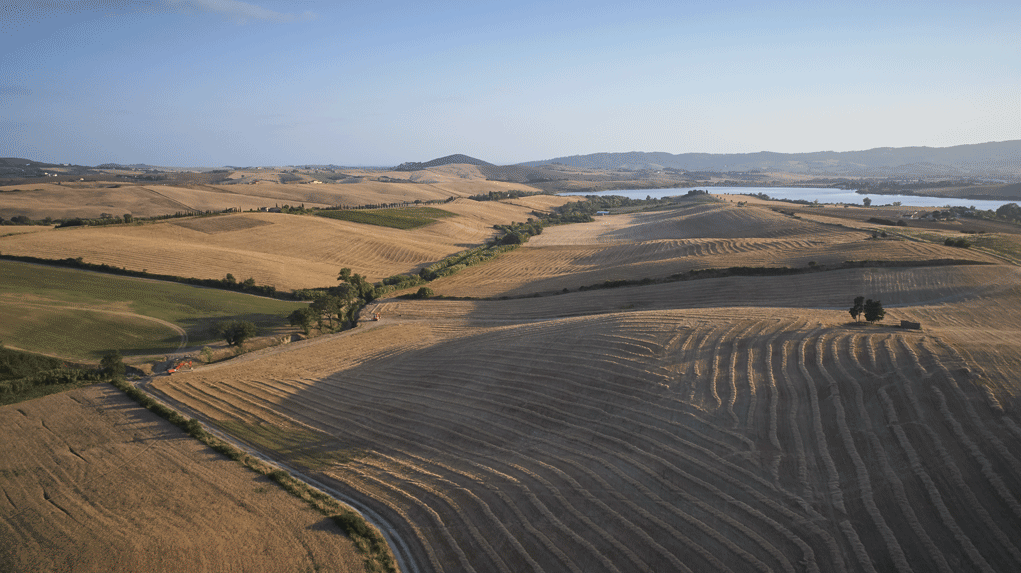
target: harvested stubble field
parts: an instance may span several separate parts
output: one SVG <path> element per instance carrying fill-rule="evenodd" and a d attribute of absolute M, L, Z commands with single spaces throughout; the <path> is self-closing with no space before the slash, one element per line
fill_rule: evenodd
<path fill-rule="evenodd" d="M 244 363 L 222 365 L 155 383 L 157 390 L 214 420 L 314 430 L 360 455 L 318 470 L 316 475 L 381 510 L 415 546 L 425 571 L 1009 571 L 1021 568 L 1021 503 L 1021 433 L 1012 399 L 1021 349 L 1019 271 L 1006 266 L 958 266 L 910 269 L 854 269 L 789 277 L 733 277 L 508 301 L 383 301 L 383 321 L 338 337 L 314 340 Z M 889 301 L 888 322 L 923 319 L 925 331 L 847 325 L 849 299 L 862 293 Z M 988 319 L 1005 337 L 994 351 L 972 352 L 989 341 L 965 342 Z M 997 410 L 989 386 L 997 387 L 1008 407 Z"/>
<path fill-rule="evenodd" d="M 129 213 L 136 217 L 150 217 L 185 212 L 222 211 L 229 208 L 247 210 L 284 205 L 313 207 L 348 206 L 416 201 L 443 200 L 497 191 L 519 190 L 533 192 L 539 190 L 522 184 L 487 180 L 476 168 L 468 166 L 446 166 L 407 173 L 372 170 L 345 170 L 347 177 L 335 182 L 309 170 L 292 175 L 289 170 L 253 169 L 232 172 L 226 177 L 232 184 L 217 184 L 197 181 L 209 178 L 195 173 L 162 174 L 163 182 L 125 180 L 119 176 L 136 174 L 113 171 L 106 173 L 109 180 L 69 181 L 60 184 L 36 182 L 0 186 L 0 216 L 8 218 L 22 214 L 34 219 L 98 218 L 103 212 L 118 216 Z M 320 184 L 310 184 L 321 179 Z"/>
<path fill-rule="evenodd" d="M 667 211 L 598 217 L 596 222 L 549 227 L 518 250 L 501 256 L 490 264 L 470 268 L 451 277 L 438 280 L 431 285 L 437 294 L 452 296 L 499 297 L 555 292 L 600 284 L 608 280 L 638 280 L 646 277 L 655 279 L 692 270 L 737 266 L 804 267 L 813 262 L 823 265 L 837 265 L 849 260 L 919 261 L 960 258 L 983 262 L 1000 262 L 989 254 L 920 241 L 872 238 L 870 233 L 832 225 L 796 219 L 764 208 L 717 203 L 696 205 Z"/>
<path fill-rule="evenodd" d="M 141 407 L 107 384 L 103 384 L 0 408 L 0 423 L 5 435 L 0 446 L 0 571 L 72 571 L 76 572 L 147 571 L 229 572 L 364 571 L 361 557 L 339 527 L 269 481 L 210 450 L 165 421 Z"/>
<path fill-rule="evenodd" d="M 45 232 L 14 235 L 0 238 L 0 251 L 6 254 L 56 259 L 80 257 L 86 262 L 177 276 L 221 279 L 228 271 L 239 280 L 254 278 L 257 284 L 275 286 L 279 291 L 335 285 L 339 268 L 348 267 L 374 281 L 396 274 L 413 272 L 448 255 L 483 242 L 493 234 L 492 225 L 525 220 L 531 211 L 527 208 L 495 202 L 482 202 L 460 199 L 443 205 L 442 209 L 456 214 L 415 230 L 402 230 L 317 217 L 269 213 L 251 213 L 177 219 L 153 224 L 55 229 Z"/>

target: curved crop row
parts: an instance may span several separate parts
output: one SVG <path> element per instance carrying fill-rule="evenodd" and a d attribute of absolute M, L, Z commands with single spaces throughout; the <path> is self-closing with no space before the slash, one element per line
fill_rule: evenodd
<path fill-rule="evenodd" d="M 911 387 L 946 374 L 938 365 L 954 358 L 939 346 L 903 344 L 912 335 L 830 326 L 808 317 L 784 318 L 743 311 L 649 311 L 536 321 L 444 319 L 444 312 L 366 330 L 340 340 L 374 352 L 369 360 L 358 349 L 330 352 L 328 343 L 258 361 L 259 367 L 225 366 L 206 376 L 200 371 L 160 383 L 166 394 L 216 418 L 244 417 L 269 424 L 294 423 L 313 428 L 367 455 L 323 469 L 323 475 L 409 523 L 404 531 L 423 547 L 424 566 L 437 570 L 644 571 L 662 570 L 757 571 L 949 570 L 962 560 L 984 571 L 1021 565 L 1008 533 L 1018 518 L 1011 509 L 993 511 L 989 503 L 1004 500 L 1014 482 L 1000 470 L 1012 461 L 974 442 L 974 421 L 952 405 L 922 404 Z M 977 507 L 969 514 L 946 486 L 965 480 L 984 475 L 993 493 L 966 493 Z M 387 316 L 424 305 L 386 301 Z M 963 426 L 934 435 L 928 429 L 952 420 Z M 290 375 L 286 364 L 303 362 L 317 361 Z M 1009 433 L 996 436 L 1005 447 L 1019 440 Z M 910 352 L 924 352 L 916 369 Z M 440 302 L 448 311 L 466 304 Z"/>

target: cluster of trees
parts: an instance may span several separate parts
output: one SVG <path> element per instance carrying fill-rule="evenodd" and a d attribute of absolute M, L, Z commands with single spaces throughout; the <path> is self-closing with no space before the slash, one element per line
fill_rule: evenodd
<path fill-rule="evenodd" d="M 517 245 L 527 242 L 530 237 L 541 234 L 543 229 L 543 222 L 537 219 L 529 218 L 527 222 L 523 223 L 513 222 L 508 225 L 494 225 L 494 229 L 500 231 L 501 235 L 490 241 L 490 246 L 495 245 Z"/>
<path fill-rule="evenodd" d="M 427 282 L 456 273 L 458 271 L 467 267 L 485 262 L 504 252 L 517 248 L 517 244 L 504 245 L 499 242 L 503 239 L 499 238 L 487 245 L 473 248 L 447 257 L 440 261 L 420 270 L 419 275 L 422 280 Z"/>
<path fill-rule="evenodd" d="M 972 245 L 969 241 L 963 238 L 959 238 L 955 239 L 949 237 L 945 239 L 944 244 L 947 246 L 962 248 L 968 248 Z"/>
<path fill-rule="evenodd" d="M 0 225 L 49 225 L 53 223 L 52 219 L 48 217 L 43 220 L 33 220 L 24 215 L 16 215 L 7 220 L 0 216 Z"/>
<path fill-rule="evenodd" d="M 997 217 L 1010 221 L 1021 223 L 1021 207 L 1016 203 L 1007 203 L 998 208 L 996 212 Z"/>
<path fill-rule="evenodd" d="M 817 205 L 818 201 L 810 201 L 803 199 L 796 199 L 776 198 L 772 197 L 767 194 L 762 192 L 756 193 L 747 193 L 743 194 L 746 195 L 768 201 L 784 202 L 789 203 L 803 205 Z"/>
<path fill-rule="evenodd" d="M 853 306 L 848 310 L 853 319 L 857 322 L 862 315 L 868 323 L 874 323 L 882 320 L 885 316 L 885 311 L 880 300 L 867 299 L 863 296 L 858 296 L 853 301 Z"/>
<path fill-rule="evenodd" d="M 994 211 L 978 209 L 973 206 L 968 207 L 962 206 L 950 206 L 943 210 L 935 210 L 931 213 L 934 219 L 973 218 L 995 220 L 1001 220 L 1021 224 L 1021 207 L 1016 203 L 1008 203 L 1001 206 Z"/>
<path fill-rule="evenodd" d="M 313 302 L 308 306 L 293 311 L 288 317 L 291 325 L 302 329 L 306 336 L 314 323 L 320 330 L 327 328 L 334 330 L 348 324 L 354 323 L 357 311 L 376 297 L 376 285 L 367 281 L 363 276 L 345 267 L 340 270 L 338 277 L 339 285 L 325 290 L 304 291 L 313 295 Z"/>
<path fill-rule="evenodd" d="M 593 216 L 596 212 L 625 207 L 654 207 L 671 204 L 673 200 L 669 198 L 653 199 L 650 195 L 643 199 L 633 199 L 622 196 L 585 195 L 585 201 L 574 201 L 563 205 L 557 208 L 550 214 L 535 213 L 547 225 L 554 225 L 572 223 L 590 222 L 594 220 Z"/>
<path fill-rule="evenodd" d="M 0 342 L 0 403 L 8 403 L 20 400 L 28 393 L 34 393 L 37 387 L 73 384 L 90 384 L 116 374 L 116 368 L 105 368 L 102 363 L 100 370 L 84 367 L 69 366 L 61 360 L 6 348 Z M 122 363 L 119 376 L 123 377 L 124 368 Z"/>
<path fill-rule="evenodd" d="M 120 224 L 132 224 L 135 220 L 133 215 L 129 213 L 122 216 L 118 216 L 103 212 L 99 218 L 75 218 L 58 221 L 57 228 L 73 227 L 78 226 L 100 226 Z"/>
<path fill-rule="evenodd" d="M 491 191 L 486 194 L 481 194 L 469 196 L 469 199 L 477 201 L 492 201 L 517 198 L 551 193 L 547 192 L 516 190 L 511 190 L 507 191 Z"/>

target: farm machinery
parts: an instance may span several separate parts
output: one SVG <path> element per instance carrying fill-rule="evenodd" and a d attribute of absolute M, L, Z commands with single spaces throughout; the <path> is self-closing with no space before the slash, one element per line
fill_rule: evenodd
<path fill-rule="evenodd" d="M 167 370 L 167 375 L 171 375 L 175 373 L 184 368 L 192 369 L 193 365 L 193 361 L 189 359 L 187 360 L 183 360 L 173 363 Z"/>

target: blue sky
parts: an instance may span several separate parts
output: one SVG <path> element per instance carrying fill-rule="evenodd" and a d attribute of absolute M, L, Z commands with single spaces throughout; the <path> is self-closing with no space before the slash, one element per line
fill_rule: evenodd
<path fill-rule="evenodd" d="M 501 164 L 596 152 L 645 151 L 726 153 L 836 151 L 920 145 L 938 147 L 1021 138 L 1021 2 L 683 2 L 381 1 L 363 2 L 199 0 L 65 0 L 0 2 L 0 156 L 92 165 L 107 162 L 189 166 L 306 164 L 389 165 L 460 153 Z"/>

